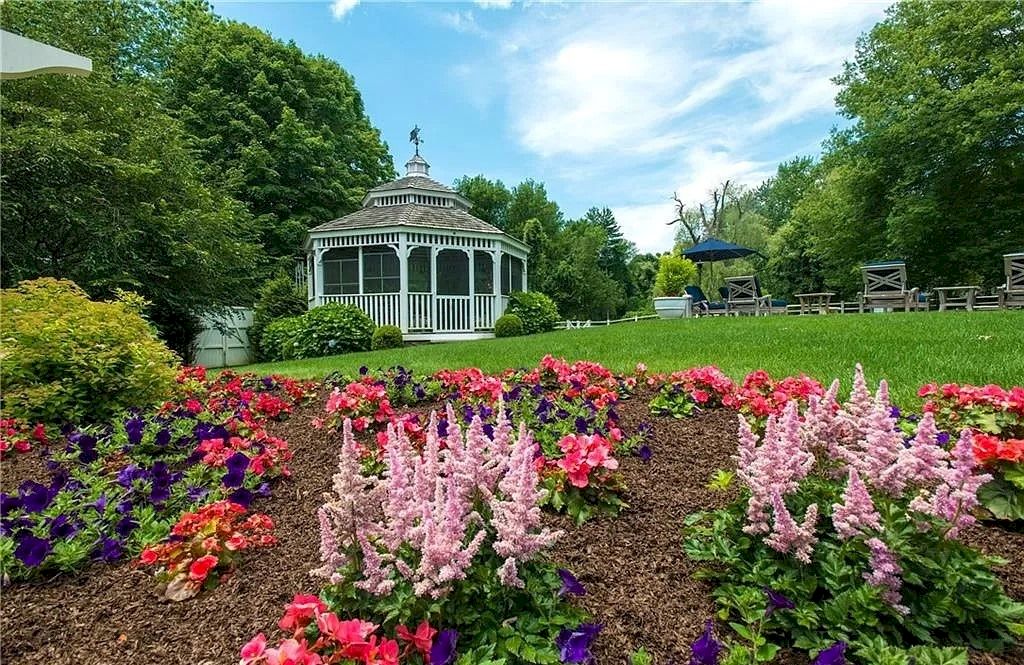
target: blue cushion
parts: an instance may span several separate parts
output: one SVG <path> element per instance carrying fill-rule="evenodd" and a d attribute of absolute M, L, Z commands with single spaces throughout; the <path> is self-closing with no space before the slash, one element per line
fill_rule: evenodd
<path fill-rule="evenodd" d="M 789 303 L 785 300 L 777 299 L 773 299 L 769 302 L 771 302 L 771 307 L 786 307 Z"/>

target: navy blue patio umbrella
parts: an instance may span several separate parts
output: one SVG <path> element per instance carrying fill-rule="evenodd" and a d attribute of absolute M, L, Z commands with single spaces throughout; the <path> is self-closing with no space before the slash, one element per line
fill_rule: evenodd
<path fill-rule="evenodd" d="M 737 245 L 715 238 L 710 238 L 682 251 L 682 255 L 697 263 L 712 262 L 745 257 L 754 254 L 761 256 L 761 254 L 755 250 Z"/>

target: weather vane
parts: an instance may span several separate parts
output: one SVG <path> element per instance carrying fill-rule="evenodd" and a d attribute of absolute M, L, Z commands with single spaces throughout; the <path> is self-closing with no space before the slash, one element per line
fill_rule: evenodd
<path fill-rule="evenodd" d="M 419 157 L 419 146 L 423 141 L 420 136 L 421 129 L 416 125 L 413 130 L 411 130 L 409 138 L 410 142 L 414 143 L 415 147 L 415 155 Z"/>

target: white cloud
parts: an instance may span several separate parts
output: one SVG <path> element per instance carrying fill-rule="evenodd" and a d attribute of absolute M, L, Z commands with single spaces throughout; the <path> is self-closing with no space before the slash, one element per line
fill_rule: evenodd
<path fill-rule="evenodd" d="M 359 0 L 332 0 L 330 7 L 330 10 L 335 20 L 339 20 L 345 16 L 359 4 Z"/>
<path fill-rule="evenodd" d="M 512 0 L 475 0 L 475 4 L 485 9 L 509 9 L 512 5 Z"/>
<path fill-rule="evenodd" d="M 476 22 L 475 17 L 472 11 L 457 11 L 441 13 L 440 18 L 442 23 L 458 32 L 482 36 L 486 36 L 487 32 Z"/>
<path fill-rule="evenodd" d="M 777 160 L 791 156 L 778 134 L 811 117 L 828 118 L 834 111 L 835 86 L 829 81 L 853 53 L 856 37 L 884 15 L 885 4 L 810 1 L 746 4 L 621 5 L 579 4 L 532 6 L 517 22 L 494 35 L 492 61 L 478 69 L 498 77 L 505 95 L 510 125 L 522 148 L 539 158 L 548 171 L 577 193 L 589 182 L 595 204 L 610 204 L 628 236 L 644 251 L 667 250 L 676 229 L 663 224 L 673 217 L 672 191 L 693 202 L 704 199 L 707 191 L 726 178 L 752 185 L 773 173 Z M 626 191 L 617 184 L 627 178 L 633 189 Z"/>

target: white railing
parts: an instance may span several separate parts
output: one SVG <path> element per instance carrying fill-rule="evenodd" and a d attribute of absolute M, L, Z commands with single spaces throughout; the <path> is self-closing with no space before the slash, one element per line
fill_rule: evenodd
<path fill-rule="evenodd" d="M 408 306 L 409 310 L 408 323 L 408 327 L 409 331 L 429 331 L 433 329 L 433 296 L 428 293 L 411 293 L 408 297 Z"/>
<path fill-rule="evenodd" d="M 355 305 L 365 312 L 378 326 L 386 325 L 400 326 L 400 313 L 399 309 L 400 295 L 396 294 L 362 294 L 328 295 L 320 296 L 320 304 L 341 303 Z"/>
<path fill-rule="evenodd" d="M 493 329 L 496 318 L 494 309 L 495 305 L 495 299 L 494 295 L 474 295 L 474 329 L 478 330 L 485 329 Z"/>
<path fill-rule="evenodd" d="M 470 296 L 440 296 L 435 296 L 435 307 L 436 313 L 434 330 L 438 332 L 469 332 L 473 331 L 471 312 L 472 302 Z"/>

